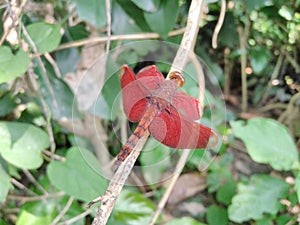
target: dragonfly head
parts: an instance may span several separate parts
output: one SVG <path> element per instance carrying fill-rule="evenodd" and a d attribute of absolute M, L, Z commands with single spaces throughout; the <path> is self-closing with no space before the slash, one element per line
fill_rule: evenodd
<path fill-rule="evenodd" d="M 178 87 L 182 87 L 184 84 L 184 78 L 181 72 L 177 71 L 172 71 L 169 76 L 169 79 L 175 81 L 177 83 Z"/>

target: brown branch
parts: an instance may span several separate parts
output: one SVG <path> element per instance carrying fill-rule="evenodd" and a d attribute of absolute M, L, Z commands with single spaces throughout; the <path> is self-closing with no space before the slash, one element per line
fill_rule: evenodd
<path fill-rule="evenodd" d="M 106 0 L 105 2 L 106 6 L 106 10 L 107 26 L 107 33 L 106 50 L 106 54 L 110 53 L 109 52 L 110 46 L 111 30 L 111 9 L 110 0 Z"/>
<path fill-rule="evenodd" d="M 160 201 L 154 214 L 151 219 L 151 222 L 148 224 L 150 225 L 154 225 L 156 221 L 164 207 L 180 175 L 182 171 L 189 156 L 190 150 L 184 150 L 177 164 L 175 169 L 175 173 L 170 182 L 163 196 Z"/>
<path fill-rule="evenodd" d="M 48 193 L 38 182 L 29 171 L 30 170 L 23 169 L 23 173 L 25 174 L 29 181 L 33 183 L 36 188 L 37 186 L 37 189 L 41 191 L 44 195 L 47 195 Z"/>
<path fill-rule="evenodd" d="M 99 201 L 102 203 L 92 224 L 95 225 L 105 225 L 112 211 L 116 201 L 123 187 L 125 182 L 131 171 L 133 167 L 135 162 L 139 155 L 143 147 L 146 142 L 149 135 L 149 131 L 147 129 L 144 134 L 141 138 L 136 146 L 131 153 L 126 159 L 123 163 L 121 163 L 110 182 L 108 187 L 104 194 L 98 198 L 92 201 L 88 205 L 88 207 Z"/>
<path fill-rule="evenodd" d="M 63 44 L 54 50 L 57 51 L 65 49 L 75 47 L 79 47 L 88 44 L 94 44 L 107 42 L 108 38 L 109 37 L 93 37 L 95 38 L 90 38 L 70 43 Z M 110 41 L 127 40 L 155 39 L 160 38 L 159 34 L 155 33 L 141 33 L 137 34 L 119 35 L 114 35 L 110 37 Z M 169 32 L 168 36 L 170 37 L 178 35 L 183 33 L 185 29 L 186 28 L 183 28 Z"/>
<path fill-rule="evenodd" d="M 204 98 L 205 82 L 204 75 L 202 67 L 193 51 L 199 28 L 198 23 L 201 16 L 202 10 L 201 12 L 202 6 L 202 0 L 194 0 L 191 4 L 188 17 L 188 21 L 186 30 L 189 31 L 183 37 L 179 50 L 176 55 L 177 59 L 175 59 L 172 66 L 174 70 L 176 65 L 175 62 L 180 62 L 181 67 L 178 67 L 183 69 L 187 61 L 183 61 L 190 59 L 194 65 L 198 74 L 199 94 L 198 98 L 199 102 L 199 108 L 200 114 L 202 114 L 204 103 Z M 170 181 L 166 190 L 158 205 L 156 210 L 151 219 L 150 225 L 154 225 L 157 219 L 161 213 L 180 175 L 184 167 L 189 156 L 191 150 L 186 149 L 182 154 L 176 166 L 175 170 L 175 174 Z M 186 46 L 188 48 L 183 50 L 182 46 Z M 181 48 L 183 52 L 179 52 Z M 181 55 L 185 53 L 185 56 Z"/>
<path fill-rule="evenodd" d="M 237 30 L 239 35 L 240 48 L 241 54 L 241 73 L 242 93 L 242 112 L 246 112 L 248 107 L 248 103 L 247 84 L 247 76 L 246 72 L 247 58 L 247 41 L 249 34 L 250 26 L 250 22 L 248 17 L 247 16 L 246 21 L 245 28 L 242 28 L 240 25 Z"/>
<path fill-rule="evenodd" d="M 213 34 L 212 41 L 212 46 L 215 50 L 217 47 L 217 38 L 223 24 L 225 16 L 226 8 L 226 0 L 221 0 L 221 6 L 220 15 L 216 26 Z"/>
<path fill-rule="evenodd" d="M 149 135 L 149 131 L 147 129 L 144 135 L 142 136 L 137 145 L 132 152 L 121 165 L 120 165 L 112 179 L 106 191 L 103 195 L 92 201 L 87 205 L 90 206 L 99 201 L 102 203 L 93 222 L 93 225 L 105 225 L 111 213 L 117 198 L 122 190 L 123 186 L 133 167 L 135 162 L 139 155 Z M 169 74 L 173 71 L 182 71 L 188 60 L 189 54 L 193 50 L 199 27 L 198 22 L 200 18 L 202 1 L 194 0 L 191 4 L 189 12 L 188 20 L 184 35 L 179 49 L 174 60 L 171 68 Z M 177 176 L 179 176 L 180 172 L 184 166 L 190 151 L 185 151 L 180 160 L 177 166 L 178 172 Z M 164 207 L 166 200 L 170 194 L 166 194 L 166 196 L 161 203 L 160 206 L 161 210 Z M 177 179 L 176 177 L 172 182 L 174 184 L 169 186 L 168 190 L 172 191 L 172 190 Z M 155 214 L 152 220 L 154 224 L 156 220 L 157 215 Z"/>
<path fill-rule="evenodd" d="M 187 25 L 179 48 L 173 61 L 173 63 L 169 72 L 167 76 L 167 79 L 169 79 L 170 74 L 175 71 L 182 71 L 188 60 L 189 54 L 193 51 L 196 39 L 198 33 L 199 27 L 198 21 L 200 20 L 200 13 L 202 2 L 201 0 L 195 0 L 191 2 L 191 6 L 190 7 L 187 21 Z"/>
<path fill-rule="evenodd" d="M 7 199 L 19 201 L 24 202 L 29 202 L 40 201 L 51 198 L 56 198 L 64 196 L 66 194 L 63 192 L 59 192 L 55 193 L 52 193 L 40 196 L 35 196 L 31 197 L 25 196 L 9 195 L 8 194 Z"/>
<path fill-rule="evenodd" d="M 66 204 L 64 208 L 61 211 L 51 223 L 50 225 L 56 225 L 61 218 L 63 218 L 63 217 L 67 212 L 74 200 L 74 198 L 73 197 L 69 197 L 69 199 Z"/>

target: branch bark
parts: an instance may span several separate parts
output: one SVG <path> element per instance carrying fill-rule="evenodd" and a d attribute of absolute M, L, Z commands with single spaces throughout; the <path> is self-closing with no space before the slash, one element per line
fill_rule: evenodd
<path fill-rule="evenodd" d="M 149 131 L 147 130 L 131 153 L 123 163 L 119 167 L 113 177 L 106 191 L 103 195 L 89 203 L 89 206 L 99 201 L 102 203 L 92 224 L 95 225 L 105 225 L 112 211 L 116 201 L 123 187 L 125 182 L 131 171 L 133 167 L 135 162 L 139 155 L 149 135 Z M 198 23 L 200 19 L 201 13 L 202 0 L 193 0 L 190 7 L 187 24 L 179 49 L 176 55 L 171 68 L 167 77 L 169 80 L 169 74 L 174 71 L 179 71 L 181 72 L 192 54 L 194 47 L 199 28 L 199 24 Z M 181 171 L 184 166 L 190 151 L 186 150 L 177 165 L 177 175 L 173 178 L 172 183 L 169 187 L 169 191 L 161 202 L 158 208 L 160 210 L 163 208 L 168 198 L 169 194 L 172 190 L 177 179 Z M 152 224 L 154 224 L 159 213 L 155 213 L 152 219 Z M 202 96 L 204 93 L 202 90 Z"/>

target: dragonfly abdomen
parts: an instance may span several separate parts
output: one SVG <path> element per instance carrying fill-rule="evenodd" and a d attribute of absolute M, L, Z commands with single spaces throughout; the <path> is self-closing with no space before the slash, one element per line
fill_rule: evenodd
<path fill-rule="evenodd" d="M 116 160 L 113 166 L 113 170 L 116 170 L 119 166 L 128 156 L 130 154 L 137 144 L 140 138 L 144 135 L 145 131 L 149 128 L 149 126 L 158 112 L 158 107 L 155 105 L 151 105 L 147 110 L 142 118 L 139 122 L 136 128 L 132 134 L 129 138 L 127 142 L 123 147 L 118 155 L 117 154 Z"/>

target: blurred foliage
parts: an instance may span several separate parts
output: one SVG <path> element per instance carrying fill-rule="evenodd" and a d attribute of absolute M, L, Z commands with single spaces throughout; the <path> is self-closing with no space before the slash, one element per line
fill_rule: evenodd
<path fill-rule="evenodd" d="M 122 124 L 125 120 L 120 99 L 120 88 L 117 71 L 124 62 L 137 71 L 145 66 L 155 63 L 165 75 L 168 71 L 183 36 L 180 30 L 186 25 L 190 0 L 111 0 L 111 20 L 110 53 L 105 55 L 105 46 L 107 34 L 107 14 L 104 0 L 92 0 L 50 1 L 42 0 L 37 1 L 26 1 L 20 5 L 7 1 L 0 3 L 0 133 L 0 225 L 13 224 L 31 225 L 69 223 L 81 225 L 91 223 L 96 211 L 96 207 L 86 213 L 86 203 L 105 192 L 108 182 L 102 158 L 106 154 L 116 155 L 122 145 Z M 195 213 L 177 213 L 171 206 L 159 217 L 159 222 L 170 225 L 181 224 L 191 225 L 256 224 L 299 224 L 300 180 L 299 150 L 300 146 L 300 62 L 300 0 L 241 0 L 227 1 L 225 17 L 217 41 L 218 46 L 215 50 L 211 44 L 214 31 L 221 9 L 220 1 L 204 0 L 200 31 L 196 40 L 195 52 L 200 58 L 206 76 L 205 109 L 201 122 L 216 129 L 223 138 L 223 142 L 219 150 L 193 151 L 183 173 L 196 170 L 205 177 L 205 188 L 184 202 L 198 205 Z M 162 182 L 172 171 L 181 152 L 165 146 L 150 138 L 137 163 L 142 169 L 136 174 L 139 180 L 148 184 L 137 188 L 125 187 L 107 224 L 148 224 L 164 189 Z M 186 82 L 182 90 L 195 98 L 198 94 L 197 68 L 190 62 L 184 70 Z M 241 112 L 241 59 L 246 56 L 246 81 L 248 105 L 247 112 Z M 160 41 L 152 41 L 148 35 L 152 32 L 160 34 Z M 221 89 L 209 87 L 221 87 L 225 95 L 213 91 Z M 125 35 L 144 34 L 143 40 L 134 36 Z M 97 148 L 109 150 L 99 154 Z M 174 30 L 178 32 L 175 36 L 168 35 Z M 229 108 L 225 109 L 224 98 Z"/>

